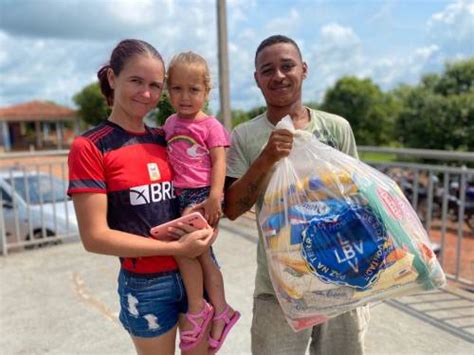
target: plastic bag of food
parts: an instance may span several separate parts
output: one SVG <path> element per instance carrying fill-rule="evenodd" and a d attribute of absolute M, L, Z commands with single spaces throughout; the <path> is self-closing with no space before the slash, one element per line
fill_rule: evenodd
<path fill-rule="evenodd" d="M 318 141 L 311 133 L 294 129 L 290 117 L 285 117 L 276 127 L 288 129 L 294 133 L 294 143 L 290 155 L 278 162 L 267 188 L 259 218 L 259 224 L 262 229 L 270 276 L 278 299 L 289 325 L 296 331 L 321 323 L 339 314 L 374 301 L 440 287 L 445 284 L 445 276 L 431 248 L 427 234 L 413 209 L 395 182 L 379 171 Z"/>

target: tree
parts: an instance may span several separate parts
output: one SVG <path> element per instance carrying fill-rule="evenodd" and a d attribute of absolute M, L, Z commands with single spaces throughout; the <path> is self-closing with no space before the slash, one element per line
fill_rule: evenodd
<path fill-rule="evenodd" d="M 459 94 L 461 95 L 453 95 L 448 98 L 448 103 L 449 111 L 451 115 L 449 125 L 451 127 L 452 137 L 452 141 L 456 144 L 452 149 L 457 149 L 470 151 L 474 151 L 474 87 L 470 92 Z"/>
<path fill-rule="evenodd" d="M 232 127 L 234 127 L 244 122 L 249 120 L 250 118 L 247 112 L 243 110 L 239 109 L 235 110 L 231 110 L 231 117 Z"/>
<path fill-rule="evenodd" d="M 390 95 L 385 94 L 369 79 L 360 79 L 352 76 L 340 78 L 334 86 L 326 92 L 321 108 L 323 110 L 340 115 L 347 119 L 351 125 L 358 144 L 375 145 L 380 145 L 389 143 L 392 137 L 393 126 L 395 117 L 398 113 L 398 108 L 396 100 Z"/>
<path fill-rule="evenodd" d="M 98 83 L 92 83 L 85 87 L 73 97 L 74 101 L 79 108 L 78 113 L 80 118 L 85 122 L 90 125 L 97 125 L 108 117 L 111 111 L 107 104 L 107 103 L 100 90 Z"/>
<path fill-rule="evenodd" d="M 162 126 L 170 115 L 176 112 L 172 106 L 169 99 L 169 94 L 165 91 L 162 95 L 157 105 L 158 110 L 156 114 L 156 119 L 158 126 Z"/>
<path fill-rule="evenodd" d="M 231 114 L 232 118 L 232 126 L 234 127 L 259 115 L 266 111 L 266 106 L 260 106 L 250 109 L 249 111 L 239 110 L 241 109 L 236 110 L 232 110 Z"/>
<path fill-rule="evenodd" d="M 438 81 L 433 91 L 444 96 L 464 94 L 462 93 L 468 93 L 474 89 L 474 58 L 470 59 L 446 64 L 445 72 Z"/>
<path fill-rule="evenodd" d="M 404 145 L 415 148 L 458 150 L 474 151 L 474 58 L 463 61 L 447 64 L 445 71 L 441 75 L 429 74 L 423 77 L 420 85 L 410 88 L 396 89 L 394 93 L 402 102 L 402 109 L 397 120 L 395 131 L 401 138 Z"/>
<path fill-rule="evenodd" d="M 433 149 L 440 148 L 439 141 L 445 141 L 444 130 L 446 116 L 445 112 L 447 107 L 444 99 L 434 94 L 429 90 L 420 87 L 410 91 L 404 101 L 404 106 L 399 115 L 396 126 L 396 131 L 401 139 L 403 145 L 414 148 L 424 148 Z"/>

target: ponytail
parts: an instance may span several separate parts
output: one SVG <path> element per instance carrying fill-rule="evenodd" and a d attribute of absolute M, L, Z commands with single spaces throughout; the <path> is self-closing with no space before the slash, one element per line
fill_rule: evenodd
<path fill-rule="evenodd" d="M 111 88 L 108 79 L 108 70 L 112 68 L 111 67 L 110 64 L 105 64 L 107 65 L 102 66 L 98 72 L 97 75 L 99 82 L 100 89 L 103 95 L 106 99 L 108 106 L 112 107 L 113 103 L 114 90 Z"/>

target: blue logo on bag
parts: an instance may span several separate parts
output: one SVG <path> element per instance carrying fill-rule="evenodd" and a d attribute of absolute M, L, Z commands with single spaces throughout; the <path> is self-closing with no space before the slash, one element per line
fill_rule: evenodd
<path fill-rule="evenodd" d="M 386 242 L 388 237 L 384 226 L 377 215 L 373 213 L 370 208 L 351 206 L 341 214 L 336 215 L 332 218 L 318 219 L 313 220 L 303 233 L 302 254 L 308 265 L 319 278 L 326 282 L 350 286 L 362 289 L 369 289 L 384 267 L 387 253 Z"/>

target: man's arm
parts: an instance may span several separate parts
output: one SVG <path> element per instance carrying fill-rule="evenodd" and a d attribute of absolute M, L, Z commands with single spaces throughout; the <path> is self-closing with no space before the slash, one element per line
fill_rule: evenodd
<path fill-rule="evenodd" d="M 225 186 L 225 202 L 224 213 L 229 219 L 234 220 L 250 209 L 255 203 L 265 187 L 268 179 L 271 175 L 271 171 L 275 163 L 282 158 L 288 156 L 292 147 L 293 136 L 288 130 L 274 130 L 270 136 L 268 142 L 262 152 L 252 164 L 243 176 L 237 179 L 227 176 Z"/>
<path fill-rule="evenodd" d="M 224 213 L 229 219 L 234 220 L 247 211 L 254 205 L 259 195 L 266 184 L 265 183 L 270 174 L 269 173 L 273 164 L 269 164 L 262 160 L 260 160 L 261 156 L 250 166 L 248 171 L 239 179 L 228 177 L 226 177 L 225 188 L 225 198 Z"/>

